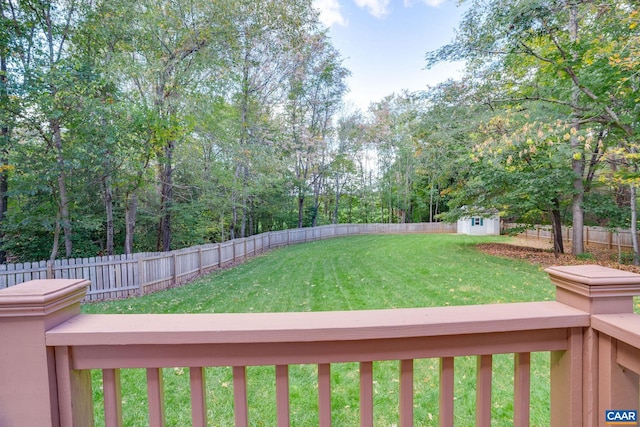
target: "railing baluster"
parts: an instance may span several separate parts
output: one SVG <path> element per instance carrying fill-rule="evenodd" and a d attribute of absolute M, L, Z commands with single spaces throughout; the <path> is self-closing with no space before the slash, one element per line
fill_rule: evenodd
<path fill-rule="evenodd" d="M 453 426 L 454 410 L 454 357 L 446 357 L 440 359 L 440 391 L 439 408 L 440 426 Z"/>
<path fill-rule="evenodd" d="M 122 427 L 122 403 L 121 392 L 120 369 L 103 369 L 103 390 L 104 402 L 105 424 L 106 427 Z"/>
<path fill-rule="evenodd" d="M 193 427 L 205 427 L 207 423 L 206 406 L 206 381 L 203 367 L 189 367 L 190 379 L 192 422 Z"/>
<path fill-rule="evenodd" d="M 400 365 L 400 427 L 409 427 L 413 426 L 413 360 L 401 360 Z"/>
<path fill-rule="evenodd" d="M 484 427 L 482 426 L 491 427 L 491 405 L 492 383 L 492 354 L 487 355 L 482 355 L 477 357 L 477 374 L 476 397 L 476 426 Z"/>
<path fill-rule="evenodd" d="M 514 357 L 515 372 L 514 375 L 514 426 L 529 426 L 530 420 L 530 353 L 516 353 Z"/>
<path fill-rule="evenodd" d="M 289 427 L 290 423 L 289 391 L 289 386 L 288 365 L 278 365 L 276 368 L 276 389 L 277 415 L 278 427 Z"/>
<path fill-rule="evenodd" d="M 66 346 L 59 346 L 54 348 L 55 358 L 55 371 L 57 383 L 58 403 L 60 422 L 61 426 L 71 425 L 80 427 L 94 425 L 94 410 L 92 398 L 91 375 L 90 370 L 76 370 L 72 369 L 72 362 L 70 352 L 70 348 Z M 14 388 L 6 388 L 11 392 Z"/>
<path fill-rule="evenodd" d="M 242 366 L 234 366 L 233 369 L 234 404 L 235 422 L 236 427 L 248 427 L 248 405 L 247 396 L 246 373 L 246 367 Z"/>
<path fill-rule="evenodd" d="M 330 364 L 318 364 L 318 387 L 319 409 L 319 423 L 320 427 L 331 427 L 331 375 Z"/>
<path fill-rule="evenodd" d="M 163 377 L 162 368 L 149 368 L 146 370 L 147 374 L 148 408 L 149 418 L 149 425 L 152 426 L 165 427 L 164 404 Z"/>
<path fill-rule="evenodd" d="M 360 416 L 361 418 L 360 423 L 361 427 L 373 427 L 373 362 L 360 362 Z"/>

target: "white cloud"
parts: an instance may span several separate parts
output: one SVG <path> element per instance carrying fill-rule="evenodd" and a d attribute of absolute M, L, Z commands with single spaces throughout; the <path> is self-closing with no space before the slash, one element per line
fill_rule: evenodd
<path fill-rule="evenodd" d="M 380 18 L 384 16 L 389 12 L 387 10 L 390 0 L 354 0 L 358 7 L 368 9 L 369 13 L 375 17 Z"/>
<path fill-rule="evenodd" d="M 439 6 L 445 2 L 447 0 L 421 0 L 428 6 L 435 7 Z"/>
<path fill-rule="evenodd" d="M 347 22 L 340 10 L 340 5 L 338 0 L 314 0 L 314 6 L 320 13 L 320 22 L 329 28 L 335 24 L 347 26 Z"/>
<path fill-rule="evenodd" d="M 448 0 L 421 0 L 421 2 L 430 7 L 437 7 L 441 5 L 447 1 Z M 404 0 L 404 6 L 407 7 L 412 7 L 416 2 L 416 0 Z"/>

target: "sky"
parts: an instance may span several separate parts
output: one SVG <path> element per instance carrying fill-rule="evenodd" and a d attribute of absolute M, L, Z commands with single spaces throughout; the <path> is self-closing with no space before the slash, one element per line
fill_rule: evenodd
<path fill-rule="evenodd" d="M 393 93 L 400 94 L 404 88 L 410 91 L 424 90 L 449 78 L 458 77 L 462 68 L 460 64 L 440 64 L 429 70 L 425 70 L 425 54 L 452 41 L 463 11 L 454 0 L 314 0 L 315 6 L 319 11 L 322 23 L 329 28 L 329 35 L 335 48 L 340 52 L 344 60 L 343 65 L 353 73 L 347 81 L 350 91 L 345 97 L 347 102 L 364 111 L 371 102 L 376 102 Z"/>

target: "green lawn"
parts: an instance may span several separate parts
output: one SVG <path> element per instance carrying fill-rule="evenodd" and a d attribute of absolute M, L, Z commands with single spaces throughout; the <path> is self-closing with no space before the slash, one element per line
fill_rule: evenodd
<path fill-rule="evenodd" d="M 269 252 L 235 268 L 218 272 L 199 279 L 189 285 L 143 297 L 114 302 L 96 303 L 83 306 L 84 313 L 152 313 L 253 312 L 347 310 L 457 305 L 550 300 L 554 299 L 554 289 L 547 276 L 540 268 L 521 261 L 494 257 L 478 252 L 473 245 L 482 242 L 507 240 L 503 237 L 482 238 L 456 235 L 380 235 L 345 237 L 287 247 Z M 358 378 L 356 364 L 333 365 L 333 423 L 338 426 L 358 426 Z M 292 426 L 317 425 L 315 366 L 291 367 L 290 383 Z M 415 379 L 416 425 L 438 425 L 438 360 L 416 360 Z M 250 418 L 252 425 L 275 425 L 273 367 L 249 368 Z M 375 364 L 375 381 L 376 427 L 397 424 L 397 362 L 381 362 Z M 233 425 L 231 369 L 207 369 L 208 397 L 211 425 Z M 495 425 L 511 425 L 513 355 L 495 356 L 493 411 Z M 458 425 L 474 425 L 475 358 L 456 358 L 456 416 Z M 165 387 L 172 390 L 167 396 L 168 425 L 189 425 L 188 369 L 165 369 Z M 126 425 L 146 424 L 146 392 L 143 372 L 131 370 L 123 372 L 123 405 Z M 532 425 L 548 425 L 548 354 L 534 354 L 532 361 Z M 100 378 L 94 375 L 95 397 L 101 401 Z"/>

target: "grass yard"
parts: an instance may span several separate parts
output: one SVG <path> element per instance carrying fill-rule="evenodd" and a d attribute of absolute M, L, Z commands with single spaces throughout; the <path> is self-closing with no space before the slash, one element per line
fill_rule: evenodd
<path fill-rule="evenodd" d="M 483 242 L 506 241 L 505 237 L 482 238 L 458 235 L 431 234 L 427 235 L 378 235 L 345 237 L 287 247 L 272 251 L 235 268 L 214 273 L 185 286 L 142 297 L 119 301 L 83 305 L 84 313 L 165 313 L 254 312 L 356 310 L 554 300 L 554 289 L 546 275 L 539 267 L 517 260 L 494 257 L 477 251 L 473 245 Z M 357 364 L 332 365 L 332 391 L 333 423 L 337 426 L 358 426 L 359 422 Z M 297 366 L 290 369 L 291 418 L 293 427 L 317 425 L 316 366 Z M 438 425 L 438 360 L 416 360 L 415 373 L 415 419 L 418 426 Z M 273 367 L 255 367 L 247 371 L 251 425 L 275 426 L 275 392 Z M 374 365 L 375 426 L 390 426 L 398 423 L 398 362 L 379 362 Z M 233 426 L 232 376 L 230 368 L 209 368 L 206 373 L 210 423 L 216 426 Z M 493 418 L 495 426 L 512 425 L 513 355 L 494 356 Z M 188 369 L 165 369 L 165 382 L 168 425 L 190 425 Z M 475 421 L 475 358 L 456 358 L 456 420 L 458 425 L 473 425 Z M 124 425 L 146 425 L 146 384 L 143 370 L 122 370 Z M 549 372 L 549 356 L 545 354 L 532 354 L 532 425 L 548 426 Z M 93 376 L 97 413 L 101 411 L 101 379 L 97 373 Z"/>

